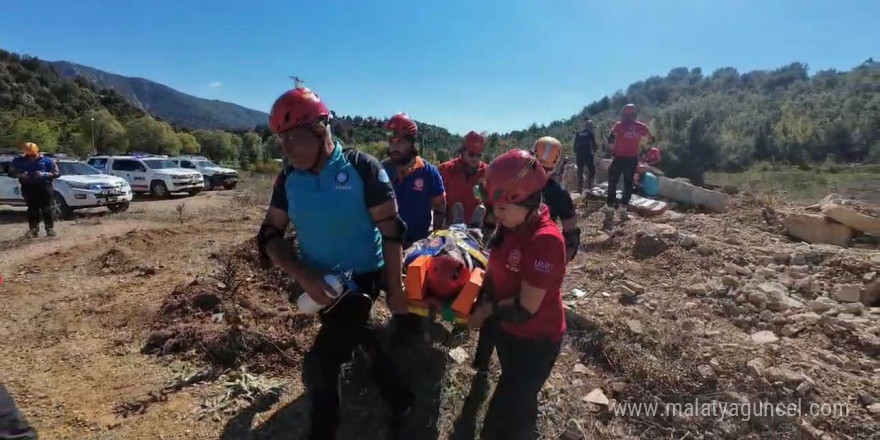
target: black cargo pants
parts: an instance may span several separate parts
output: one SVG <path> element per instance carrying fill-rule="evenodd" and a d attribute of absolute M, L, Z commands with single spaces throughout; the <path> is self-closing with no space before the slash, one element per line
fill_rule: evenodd
<path fill-rule="evenodd" d="M 21 187 L 22 196 L 27 206 L 27 216 L 30 229 L 38 229 L 41 217 L 47 230 L 54 228 L 54 220 L 51 210 L 51 204 L 53 195 L 53 191 L 51 185 L 47 183 L 39 184 L 22 184 Z"/>
<path fill-rule="evenodd" d="M 354 281 L 367 296 L 350 294 L 339 301 L 331 310 L 321 313 L 320 319 L 322 324 L 309 353 L 305 356 L 304 379 L 312 402 L 311 425 L 311 439 L 334 439 L 340 416 L 341 391 L 340 372 L 342 365 L 351 360 L 357 347 L 363 347 L 370 356 L 370 376 L 395 415 L 402 415 L 412 404 L 414 397 L 408 386 L 403 383 L 402 377 L 389 352 L 380 345 L 378 329 L 370 325 L 370 314 L 373 303 L 379 295 L 383 271 L 353 277 Z"/>

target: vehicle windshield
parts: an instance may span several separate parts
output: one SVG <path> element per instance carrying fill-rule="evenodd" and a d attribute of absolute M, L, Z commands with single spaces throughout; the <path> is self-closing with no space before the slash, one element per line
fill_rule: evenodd
<path fill-rule="evenodd" d="M 84 163 L 80 162 L 57 162 L 58 167 L 61 175 L 100 175 L 101 173 L 94 168 Z"/>
<path fill-rule="evenodd" d="M 219 168 L 219 166 L 210 161 L 204 160 L 206 161 L 196 161 L 195 164 L 198 168 Z"/>
<path fill-rule="evenodd" d="M 151 169 L 160 169 L 179 168 L 179 166 L 173 162 L 169 160 L 161 159 L 147 159 L 142 161 Z"/>

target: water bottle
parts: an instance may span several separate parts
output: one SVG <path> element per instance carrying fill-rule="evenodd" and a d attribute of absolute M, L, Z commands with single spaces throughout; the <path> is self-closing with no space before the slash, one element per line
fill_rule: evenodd
<path fill-rule="evenodd" d="M 326 284 L 332 288 L 332 290 L 324 290 L 325 295 L 334 300 L 341 296 L 345 292 L 345 287 L 341 280 L 336 275 L 330 274 L 326 274 L 323 279 Z M 303 293 L 298 297 L 297 304 L 300 313 L 307 314 L 314 314 L 320 311 L 324 306 L 314 301 L 307 293 Z"/>

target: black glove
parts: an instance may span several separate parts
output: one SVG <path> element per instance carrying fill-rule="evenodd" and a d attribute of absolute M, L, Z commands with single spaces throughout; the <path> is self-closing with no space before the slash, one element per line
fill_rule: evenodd
<path fill-rule="evenodd" d="M 410 313 L 408 314 L 394 314 L 391 321 L 392 331 L 392 338 L 395 343 L 399 343 L 406 344 L 419 338 L 417 337 L 421 334 L 423 318 L 421 316 Z"/>

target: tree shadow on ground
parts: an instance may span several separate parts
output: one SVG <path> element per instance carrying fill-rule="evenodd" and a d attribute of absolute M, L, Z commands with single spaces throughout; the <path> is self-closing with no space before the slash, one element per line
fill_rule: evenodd
<path fill-rule="evenodd" d="M 369 376 L 369 366 L 366 357 L 360 352 L 356 353 L 353 361 L 343 366 L 342 384 L 341 422 L 337 432 L 337 439 L 368 440 L 382 440 L 395 438 L 402 440 L 436 440 L 439 436 L 439 420 L 444 378 L 448 356 L 445 349 L 435 347 L 428 343 L 418 342 L 404 347 L 395 348 L 393 354 L 407 383 L 412 387 L 416 400 L 413 410 L 394 438 L 391 431 L 391 413 Z M 270 410 L 278 401 L 278 395 L 268 395 L 259 399 L 229 420 L 224 429 L 221 440 L 292 439 L 306 439 L 309 431 L 310 407 L 308 392 L 308 381 L 305 377 L 303 383 L 307 385 L 306 392 L 277 410 L 268 420 L 256 427 L 250 428 L 258 414 Z"/>

